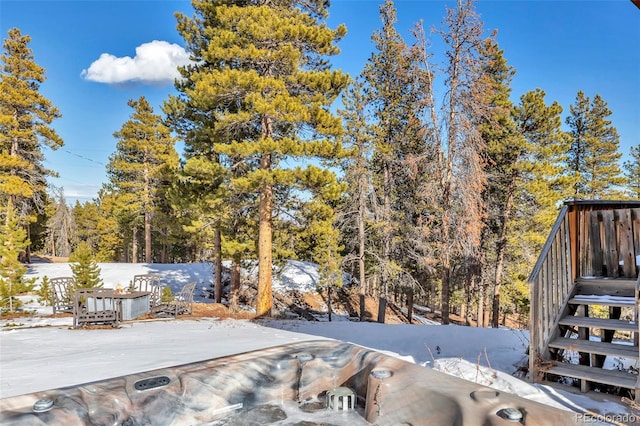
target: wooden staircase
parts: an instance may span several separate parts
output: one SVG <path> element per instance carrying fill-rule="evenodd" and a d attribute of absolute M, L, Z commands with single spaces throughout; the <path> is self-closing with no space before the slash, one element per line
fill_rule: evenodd
<path fill-rule="evenodd" d="M 602 369 L 606 357 L 618 357 L 630 360 L 632 365 L 637 369 L 640 358 L 638 343 L 638 301 L 637 282 L 632 279 L 590 279 L 582 278 L 577 280 L 574 289 L 562 310 L 562 314 L 558 321 L 558 331 L 555 338 L 548 343 L 552 360 L 556 361 L 546 365 L 540 370 L 548 377 L 558 376 L 579 379 L 581 391 L 588 391 L 594 382 L 616 387 L 634 390 L 638 387 L 638 373 L 620 369 Z M 579 363 L 566 362 L 567 351 L 577 352 Z M 590 316 L 599 306 L 601 311 L 606 310 L 609 317 L 603 318 Z"/>
<path fill-rule="evenodd" d="M 602 391 L 626 389 L 630 390 L 626 396 L 632 395 L 640 402 L 640 382 L 638 372 L 640 365 L 639 328 L 640 250 L 640 201 L 569 201 L 562 209 L 529 279 L 531 291 L 530 352 L 529 377 L 534 382 L 579 383 L 582 392 L 597 388 Z M 621 369 L 623 359 L 626 367 Z"/>

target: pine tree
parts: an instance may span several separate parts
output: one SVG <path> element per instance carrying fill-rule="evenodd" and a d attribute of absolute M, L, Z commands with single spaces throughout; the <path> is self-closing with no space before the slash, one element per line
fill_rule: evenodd
<path fill-rule="evenodd" d="M 53 289 L 50 282 L 49 277 L 45 275 L 41 280 L 36 292 L 38 296 L 38 302 L 46 306 L 51 306 L 53 302 L 52 299 L 52 293 Z"/>
<path fill-rule="evenodd" d="M 63 145 L 63 141 L 50 126 L 53 120 L 60 117 L 59 111 L 39 91 L 39 85 L 45 81 L 45 70 L 34 62 L 34 56 L 28 45 L 31 40 L 29 36 L 21 34 L 20 29 L 14 28 L 8 31 L 8 38 L 4 40 L 2 59 L 3 64 L 0 76 L 0 205 L 4 207 L 0 212 L 0 218 L 4 217 L 5 224 L 8 219 L 9 212 L 6 207 L 10 204 L 17 209 L 19 223 L 23 226 L 34 220 L 34 213 L 44 209 L 46 196 L 46 177 L 55 174 L 44 167 L 43 144 L 55 150 Z"/>
<path fill-rule="evenodd" d="M 619 186 L 625 183 L 618 162 L 621 157 L 619 151 L 619 137 L 616 129 L 608 118 L 612 113 L 608 108 L 606 103 L 597 93 L 591 102 L 582 91 L 578 91 L 575 104 L 570 106 L 570 114 L 565 121 L 570 126 L 571 145 L 568 159 L 569 171 L 576 180 L 573 197 L 578 198 L 599 199 L 616 198 L 620 195 Z"/>
<path fill-rule="evenodd" d="M 624 165 L 625 173 L 627 180 L 627 187 L 630 194 L 632 198 L 636 199 L 640 199 L 640 144 L 630 148 L 630 160 L 625 161 Z"/>
<path fill-rule="evenodd" d="M 487 143 L 487 185 L 484 194 L 487 214 L 482 241 L 482 250 L 485 267 L 490 267 L 486 275 L 492 277 L 493 296 L 491 325 L 495 328 L 499 327 L 500 293 L 504 275 L 509 227 L 514 210 L 514 205 L 520 181 L 520 165 L 527 152 L 524 146 L 524 139 L 518 134 L 516 125 L 512 116 L 513 104 L 510 99 L 511 91 L 510 83 L 516 71 L 506 63 L 503 52 L 494 40 L 486 40 L 480 50 L 483 60 L 483 70 L 488 80 L 489 89 L 486 94 L 485 103 L 491 107 L 491 112 L 480 123 L 483 140 Z M 481 282 L 478 312 L 478 326 L 484 323 L 483 297 L 485 285 Z"/>
<path fill-rule="evenodd" d="M 91 248 L 88 243 L 81 241 L 78 245 L 69 258 L 70 265 L 77 288 L 101 288 L 103 285 L 100 275 L 101 270 L 95 261 Z"/>
<path fill-rule="evenodd" d="M 411 273 L 416 271 L 415 265 L 421 262 L 419 238 L 415 238 L 417 224 L 428 211 L 422 201 L 421 180 L 428 177 L 424 166 L 426 146 L 421 118 L 426 104 L 425 100 L 430 88 L 426 74 L 420 67 L 420 56 L 418 51 L 409 47 L 395 29 L 396 11 L 393 2 L 388 1 L 379 8 L 383 27 L 372 35 L 376 50 L 366 64 L 362 73 L 363 95 L 367 114 L 371 115 L 371 159 L 368 165 L 371 169 L 372 196 L 375 201 L 370 206 L 375 226 L 369 229 L 372 236 L 369 250 L 375 254 L 372 259 L 380 285 L 380 306 L 378 321 L 384 322 L 384 307 L 391 287 L 411 285 L 415 281 Z"/>
<path fill-rule="evenodd" d="M 72 210 L 73 219 L 76 226 L 76 237 L 78 241 L 85 241 L 89 244 L 93 251 L 97 253 L 99 249 L 99 243 L 102 237 L 98 230 L 98 224 L 101 220 L 101 214 L 98 203 L 99 198 L 94 200 L 81 203 L 77 201 Z M 114 261 L 115 259 L 108 258 L 104 259 L 97 255 L 97 259 L 101 259 L 98 261 Z"/>
<path fill-rule="evenodd" d="M 356 80 L 343 95 L 344 109 L 340 111 L 345 127 L 345 134 L 342 141 L 347 153 L 341 161 L 340 165 L 347 188 L 339 209 L 339 226 L 342 242 L 347 250 L 343 261 L 345 266 L 349 267 L 352 263 L 357 263 L 357 277 L 359 284 L 359 315 L 360 321 L 365 321 L 365 301 L 367 285 L 366 254 L 368 243 L 366 229 L 370 224 L 368 219 L 370 210 L 368 202 L 371 191 L 371 175 L 369 161 L 371 155 L 373 135 L 373 126 L 368 123 L 362 80 Z"/>
<path fill-rule="evenodd" d="M 335 175 L 315 166 L 284 167 L 287 159 L 305 160 L 331 158 L 341 149 L 334 139 L 341 131 L 340 122 L 328 109 L 348 80 L 342 72 L 331 71 L 324 57 L 338 53 L 335 43 L 347 32 L 343 25 L 332 31 L 322 21 L 327 15 L 324 2 L 260 1 L 249 3 L 242 1 L 193 2 L 196 15 L 193 19 L 178 14 L 178 29 L 184 37 L 195 64 L 182 69 L 183 81 L 176 83 L 182 97 L 170 99 L 166 107 L 178 127 L 193 136 L 186 140 L 194 154 L 200 152 L 211 154 L 207 159 L 230 168 L 246 166 L 248 170 L 239 176 L 228 175 L 230 193 L 240 192 L 258 195 L 258 256 L 259 266 L 257 315 L 270 315 L 272 304 L 271 286 L 274 213 L 279 207 L 278 194 L 290 194 L 293 187 L 303 191 L 331 188 L 336 184 Z"/>
<path fill-rule="evenodd" d="M 513 253 L 520 253 L 519 271 L 516 275 L 527 276 L 541 249 L 551 228 L 557 217 L 559 203 L 569 198 L 576 181 L 565 173 L 566 162 L 569 143 L 567 135 L 562 129 L 562 108 L 556 101 L 547 106 L 545 99 L 546 95 L 544 91 L 537 89 L 521 95 L 519 104 L 514 110 L 514 118 L 525 141 L 525 155 L 520 167 L 521 173 L 520 195 L 517 199 L 516 209 L 519 213 L 508 242 Z"/>
<path fill-rule="evenodd" d="M 149 263 L 153 262 L 152 240 L 153 217 L 159 213 L 159 206 L 164 203 L 166 187 L 178 165 L 178 156 L 173 146 L 174 140 L 170 134 L 170 129 L 164 125 L 160 116 L 156 115 L 146 99 L 142 96 L 138 101 L 131 100 L 127 103 L 134 111 L 127 122 L 113 135 L 118 139 L 116 151 L 111 157 L 107 167 L 110 183 L 117 194 L 123 207 L 131 219 L 133 244 L 136 248 L 136 230 L 141 226 L 144 230 L 144 241 L 145 245 L 144 256 L 145 262 Z M 132 255 L 133 262 L 137 262 L 137 252 Z"/>
<path fill-rule="evenodd" d="M 18 217 L 9 199 L 6 220 L 0 224 L 0 309 L 6 310 L 7 309 L 11 312 L 20 307 L 21 302 L 15 296 L 32 290 L 34 280 L 26 280 L 24 276 L 28 269 L 20 263 L 19 258 L 20 253 L 28 247 L 29 243 L 25 229 L 19 225 Z"/>
<path fill-rule="evenodd" d="M 124 215 L 123 210 L 118 203 L 118 198 L 116 194 L 103 188 L 98 191 L 98 196 L 93 201 L 82 204 L 76 203 L 73 209 L 73 213 L 77 228 L 77 240 L 87 242 L 95 254 L 96 261 L 103 262 L 127 262 L 127 248 L 125 234 L 130 218 Z"/>

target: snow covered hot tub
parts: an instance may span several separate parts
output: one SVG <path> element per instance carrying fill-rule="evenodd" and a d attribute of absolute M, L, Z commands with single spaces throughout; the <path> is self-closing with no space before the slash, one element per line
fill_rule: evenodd
<path fill-rule="evenodd" d="M 0 400 L 0 424 L 15 425 L 264 425 L 447 425 L 567 425 L 579 423 L 576 414 L 554 408 L 485 387 L 364 348 L 347 343 L 323 340 L 293 344 L 68 387 L 7 398 Z"/>

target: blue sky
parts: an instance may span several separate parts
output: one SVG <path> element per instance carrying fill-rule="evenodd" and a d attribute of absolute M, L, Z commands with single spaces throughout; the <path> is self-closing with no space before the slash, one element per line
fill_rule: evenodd
<path fill-rule="evenodd" d="M 46 166 L 58 172 L 60 177 L 49 180 L 57 187 L 62 187 L 69 202 L 92 200 L 106 179 L 105 166 L 115 149 L 116 140 L 113 135 L 129 117 L 132 111 L 126 102 L 144 95 L 159 114 L 162 102 L 174 91 L 172 81 L 175 65 L 183 60 L 180 49 L 184 42 L 176 30 L 175 10 L 192 15 L 190 1 L 139 0 L 0 0 L 0 31 L 4 40 L 9 29 L 16 27 L 32 37 L 31 47 L 37 63 L 47 70 L 47 80 L 39 89 L 64 115 L 53 124 L 66 145 L 57 151 L 45 150 Z M 580 89 L 590 98 L 599 93 L 613 112 L 611 118 L 620 135 L 620 152 L 627 156 L 631 147 L 640 144 L 640 10 L 629 0 L 586 1 L 518 0 L 480 0 L 476 6 L 488 31 L 498 29 L 497 40 L 511 66 L 518 70 L 512 85 L 514 101 L 526 92 L 538 88 L 545 90 L 548 102 L 556 100 L 564 107 L 563 120 Z M 380 27 L 379 6 L 383 0 L 331 0 L 329 26 L 345 23 L 349 33 L 339 44 L 342 54 L 331 59 L 333 66 L 356 76 L 372 53 L 371 33 Z M 423 20 L 426 31 L 440 24 L 445 14 L 445 7 L 454 1 L 419 0 L 411 1 L 397 0 L 398 31 L 408 42 L 412 41 L 409 31 L 417 21 Z M 431 35 L 436 60 L 443 60 L 437 49 L 439 42 L 436 35 Z"/>

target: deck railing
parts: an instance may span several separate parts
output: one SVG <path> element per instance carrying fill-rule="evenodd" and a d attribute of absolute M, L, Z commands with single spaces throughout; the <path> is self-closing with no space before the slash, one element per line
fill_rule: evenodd
<path fill-rule="evenodd" d="M 555 336 L 553 334 L 558 328 L 561 310 L 571 296 L 576 278 L 583 276 L 618 278 L 637 278 L 640 267 L 640 201 L 577 200 L 568 202 L 562 208 L 538 259 L 528 279 L 531 297 L 530 344 L 530 378 L 535 381 L 537 377 L 539 361 L 548 359 L 548 344 Z"/>
<path fill-rule="evenodd" d="M 571 264 L 571 255 L 572 251 L 570 234 L 569 207 L 564 205 L 557 219 L 529 278 L 531 294 L 530 349 L 529 347 L 530 379 L 536 381 L 538 370 L 539 360 L 545 356 L 552 333 L 557 325 L 559 312 L 569 295 L 573 285 L 573 276 Z"/>

